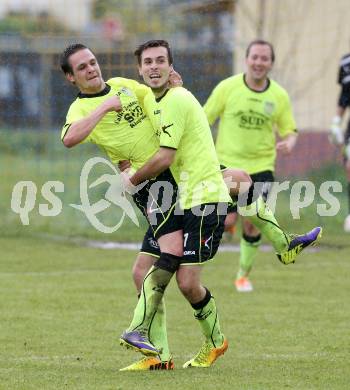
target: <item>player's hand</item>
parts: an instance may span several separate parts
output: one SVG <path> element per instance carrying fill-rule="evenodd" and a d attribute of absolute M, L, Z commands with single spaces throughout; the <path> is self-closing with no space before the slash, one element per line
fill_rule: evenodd
<path fill-rule="evenodd" d="M 122 105 L 119 97 L 115 95 L 114 95 L 105 100 L 103 104 L 108 112 L 113 111 L 114 111 L 118 112 L 122 110 Z"/>
<path fill-rule="evenodd" d="M 276 143 L 276 149 L 279 153 L 280 152 L 285 155 L 289 155 L 293 149 L 295 145 L 297 140 L 297 136 L 295 134 L 291 134 L 285 139 Z"/>
<path fill-rule="evenodd" d="M 120 160 L 118 163 L 118 167 L 121 172 L 125 171 L 127 169 L 131 168 L 131 164 L 129 160 Z"/>
<path fill-rule="evenodd" d="M 137 191 L 137 187 L 131 183 L 130 179 L 131 177 L 128 171 L 130 170 L 128 169 L 127 169 L 120 173 L 121 180 L 125 191 L 132 195 L 136 193 Z"/>
<path fill-rule="evenodd" d="M 335 145 L 342 145 L 344 142 L 344 137 L 342 128 L 340 127 L 341 121 L 341 120 L 340 116 L 335 116 L 333 119 L 328 136 L 330 142 Z"/>
<path fill-rule="evenodd" d="M 170 73 L 168 83 L 169 88 L 182 86 L 183 85 L 183 81 L 181 75 L 177 72 L 174 70 L 173 69 Z"/>

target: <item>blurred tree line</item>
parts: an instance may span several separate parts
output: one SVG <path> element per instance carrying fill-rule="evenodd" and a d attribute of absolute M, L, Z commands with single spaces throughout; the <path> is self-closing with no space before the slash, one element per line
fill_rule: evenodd
<path fill-rule="evenodd" d="M 65 26 L 52 16 L 46 12 L 42 12 L 36 15 L 32 15 L 25 12 L 11 12 L 6 15 L 6 17 L 0 20 L 0 34 L 17 34 L 24 35 L 41 34 L 49 32 L 52 34 L 64 33 L 68 33 L 69 31 Z"/>
<path fill-rule="evenodd" d="M 173 33 L 176 29 L 177 18 L 174 14 L 172 18 L 167 17 L 168 9 L 170 3 L 166 0 L 161 1 L 157 0 L 94 0 L 92 4 L 92 16 L 97 21 L 101 21 L 115 17 L 122 23 L 125 34 L 125 38 L 143 35 L 153 35 L 166 32 L 168 34 Z"/>
<path fill-rule="evenodd" d="M 93 0 L 91 4 L 91 21 L 85 32 L 92 32 L 101 33 L 102 36 L 110 35 L 113 40 L 113 32 L 117 36 L 117 40 L 121 40 L 148 35 L 158 35 L 161 33 L 171 34 L 176 31 L 176 27 L 179 23 L 178 15 L 169 15 L 171 2 L 167 0 Z M 76 34 L 68 28 L 56 18 L 47 12 L 42 12 L 37 14 L 33 14 L 23 11 L 12 11 L 0 20 L 0 34 L 38 35 L 47 33 L 54 34 Z"/>

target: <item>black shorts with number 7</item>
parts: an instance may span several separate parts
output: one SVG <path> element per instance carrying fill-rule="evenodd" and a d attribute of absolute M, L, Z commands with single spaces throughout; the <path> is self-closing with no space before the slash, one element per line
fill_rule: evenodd
<path fill-rule="evenodd" d="M 199 264 L 213 258 L 217 252 L 224 229 L 224 223 L 227 212 L 228 203 L 211 203 L 209 204 L 204 204 L 183 211 L 182 215 L 175 216 L 177 226 L 181 226 L 184 236 L 184 248 L 182 264 Z M 159 246 L 156 245 L 156 240 L 150 227 L 145 234 L 141 249 L 141 252 L 149 254 L 155 257 L 159 257 L 160 253 Z"/>

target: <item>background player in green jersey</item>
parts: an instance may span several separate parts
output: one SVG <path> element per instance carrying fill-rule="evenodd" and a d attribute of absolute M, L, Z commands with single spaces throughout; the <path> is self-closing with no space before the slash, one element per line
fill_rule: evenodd
<path fill-rule="evenodd" d="M 260 183 L 260 190 L 266 200 L 270 185 L 274 180 L 273 172 L 275 167 L 276 151 L 286 154 L 290 153 L 295 145 L 297 138 L 297 132 L 288 95 L 284 89 L 274 81 L 267 77 L 272 68 L 275 58 L 273 47 L 270 43 L 262 40 L 257 40 L 250 43 L 246 52 L 246 73 L 233 76 L 220 82 L 210 95 L 204 107 L 210 124 L 220 118 L 216 144 L 216 148 L 220 163 L 224 166 L 240 168 L 249 173 L 254 183 Z M 239 269 L 234 283 L 238 291 L 247 292 L 253 289 L 252 283 L 248 278 L 261 241 L 260 231 L 246 218 L 242 218 L 242 237 L 240 243 L 240 256 Z M 226 225 L 235 225 L 237 217 L 237 212 L 229 215 L 226 221 Z M 282 140 L 276 143 L 275 136 L 276 127 Z"/>
<path fill-rule="evenodd" d="M 195 317 L 199 320 L 205 340 L 198 354 L 192 359 L 185 363 L 184 367 L 208 367 L 227 349 L 227 344 L 220 330 L 215 303 L 210 293 L 200 282 L 200 264 L 214 256 L 222 233 L 222 218 L 218 219 L 217 207 L 218 201 L 227 201 L 227 192 L 222 185 L 222 181 L 208 124 L 203 118 L 204 113 L 196 99 L 184 88 L 167 89 L 166 82 L 172 67 L 172 58 L 169 46 L 165 40 L 148 41 L 136 51 L 139 63 L 139 70 L 145 81 L 152 89 L 155 96 L 146 95 L 145 108 L 160 138 L 160 150 L 142 167 L 133 176 L 123 175 L 127 186 L 131 187 L 168 169 L 184 192 L 180 192 L 180 215 L 174 213 L 168 221 L 172 230 L 168 230 L 168 234 L 155 236 L 158 240 L 160 248 L 159 258 L 144 279 L 141 296 L 135 310 L 133 319 L 129 327 L 121 336 L 121 343 L 146 355 L 156 355 L 158 351 L 149 339 L 148 332 L 158 305 L 171 278 L 176 273 L 177 282 L 180 289 L 194 309 Z M 249 177 L 245 174 L 248 179 L 248 189 L 243 201 L 237 200 L 241 210 L 255 212 L 249 217 L 263 231 L 273 244 L 280 260 L 286 264 L 294 261 L 296 255 L 304 248 L 317 240 L 321 232 L 321 228 L 316 228 L 306 234 L 293 239 L 280 228 L 273 215 L 259 196 L 254 193 Z M 125 369 L 146 369 L 147 356 L 143 361 L 135 363 Z M 237 182 L 237 171 L 227 170 L 223 173 Z M 205 219 L 205 207 L 215 206 L 209 218 Z M 183 253 L 181 258 L 178 247 L 183 239 Z M 213 230 L 213 221 L 216 226 Z"/>

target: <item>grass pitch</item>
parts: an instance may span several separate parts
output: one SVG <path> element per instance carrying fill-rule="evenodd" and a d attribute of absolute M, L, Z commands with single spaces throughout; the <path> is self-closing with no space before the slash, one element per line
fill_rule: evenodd
<path fill-rule="evenodd" d="M 350 386 L 350 346 L 349 326 L 350 320 L 349 247 L 335 250 L 324 247 L 317 253 L 307 252 L 301 255 L 295 265 L 282 266 L 271 253 L 261 253 L 252 274 L 255 292 L 247 294 L 239 294 L 234 290 L 232 282 L 239 256 L 235 253 L 221 253 L 203 271 L 203 279 L 216 298 L 222 327 L 230 343 L 228 352 L 209 369 L 181 369 L 182 364 L 197 351 L 201 343 L 199 327 L 193 317 L 191 309 L 172 282 L 166 293 L 169 337 L 176 368 L 173 372 L 118 372 L 119 368 L 125 366 L 142 356 L 120 347 L 117 341 L 120 334 L 128 325 L 137 298 L 131 279 L 131 268 L 136 252 L 96 249 L 32 238 L 1 238 L 0 285 L 1 298 L 0 303 L 1 321 L 0 344 L 0 389 L 177 389 L 346 389 Z"/>

